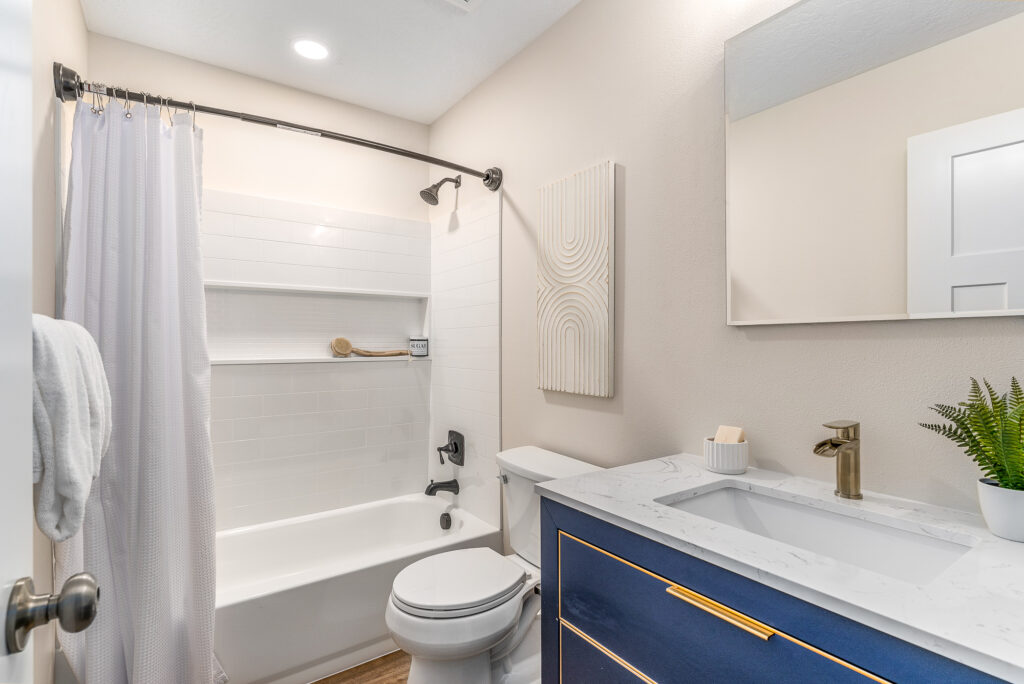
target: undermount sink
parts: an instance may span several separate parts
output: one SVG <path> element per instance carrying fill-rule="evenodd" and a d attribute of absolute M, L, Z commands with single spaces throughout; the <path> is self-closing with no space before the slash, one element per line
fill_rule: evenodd
<path fill-rule="evenodd" d="M 971 546 L 853 517 L 777 497 L 729 485 L 682 499 L 677 496 L 660 497 L 657 502 L 688 513 L 699 516 L 894 578 L 920 585 L 928 583 L 970 550 Z"/>

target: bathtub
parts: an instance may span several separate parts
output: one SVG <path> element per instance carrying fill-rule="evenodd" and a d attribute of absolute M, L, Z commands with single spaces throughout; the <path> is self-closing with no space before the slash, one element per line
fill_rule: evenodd
<path fill-rule="evenodd" d="M 445 498 L 416 494 L 299 517 L 218 532 L 217 538 L 216 652 L 232 684 L 304 684 L 395 650 L 384 622 L 384 610 L 395 575 L 411 562 L 440 551 L 482 546 L 500 549 L 500 531 L 450 504 Z M 448 509 L 452 516 L 452 528 L 442 531 L 438 519 Z"/>

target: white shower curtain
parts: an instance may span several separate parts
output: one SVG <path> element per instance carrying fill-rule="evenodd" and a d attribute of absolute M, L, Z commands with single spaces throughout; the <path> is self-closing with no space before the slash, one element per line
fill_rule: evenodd
<path fill-rule="evenodd" d="M 120 104 L 111 100 L 103 114 L 94 114 L 86 102 L 79 101 L 75 115 L 66 219 L 68 242 L 65 318 L 86 326 L 98 343 L 110 383 L 114 427 L 109 450 L 89 500 L 82 532 L 58 547 L 58 582 L 82 569 L 94 573 L 102 590 L 96 622 L 82 634 L 60 634 L 61 644 L 82 684 L 208 684 L 221 676 L 213 655 L 215 587 L 213 474 L 209 433 L 209 368 L 199 242 L 202 137 L 189 114 L 176 114 L 173 127 L 161 120 L 159 108 L 136 105 L 130 118 Z"/>

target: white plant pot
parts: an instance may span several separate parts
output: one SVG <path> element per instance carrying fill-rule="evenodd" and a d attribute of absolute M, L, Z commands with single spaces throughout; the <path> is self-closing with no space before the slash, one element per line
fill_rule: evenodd
<path fill-rule="evenodd" d="M 1019 542 L 1024 542 L 1024 491 L 1001 488 L 994 480 L 983 478 L 978 481 L 978 493 L 980 506 L 987 525 L 993 534 L 1006 539 Z"/>

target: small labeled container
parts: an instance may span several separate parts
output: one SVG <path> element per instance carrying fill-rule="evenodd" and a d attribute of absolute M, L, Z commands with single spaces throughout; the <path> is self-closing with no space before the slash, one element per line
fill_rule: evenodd
<path fill-rule="evenodd" d="M 745 441 L 738 443 L 721 443 L 715 442 L 713 437 L 707 437 L 704 442 L 704 456 L 706 469 L 715 473 L 735 475 L 743 474 L 749 465 L 749 443 Z"/>
<path fill-rule="evenodd" d="M 428 338 L 424 337 L 409 337 L 409 349 L 411 357 L 425 357 L 429 355 Z"/>

